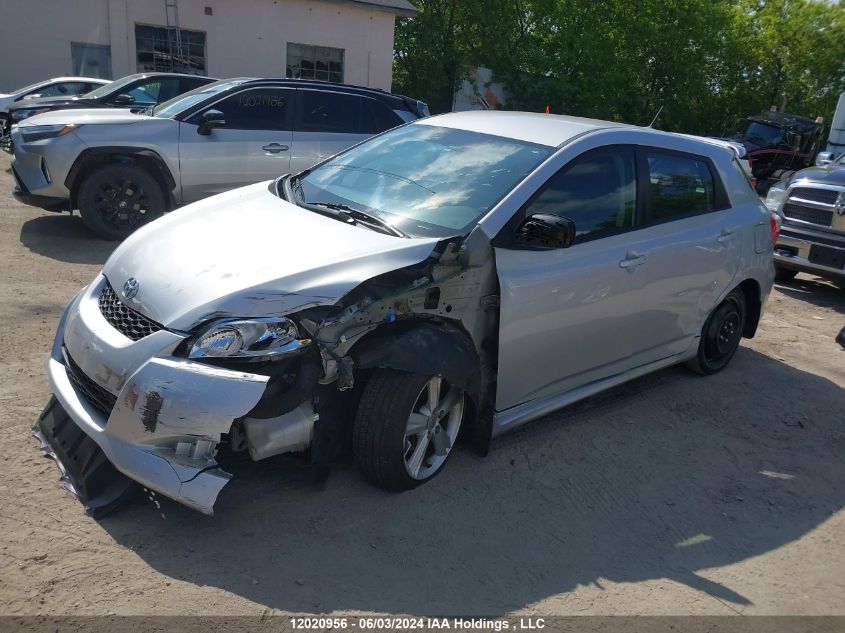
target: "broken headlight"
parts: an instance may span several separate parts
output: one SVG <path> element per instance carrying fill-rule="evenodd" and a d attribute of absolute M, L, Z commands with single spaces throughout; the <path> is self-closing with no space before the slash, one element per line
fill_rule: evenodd
<path fill-rule="evenodd" d="M 214 322 L 195 338 L 189 352 L 189 358 L 199 359 L 206 358 L 234 358 L 242 360 L 267 360 L 275 356 L 296 351 L 310 343 L 310 339 L 300 339 L 298 329 L 294 322 L 285 318 L 262 318 L 245 320 L 227 319 Z"/>

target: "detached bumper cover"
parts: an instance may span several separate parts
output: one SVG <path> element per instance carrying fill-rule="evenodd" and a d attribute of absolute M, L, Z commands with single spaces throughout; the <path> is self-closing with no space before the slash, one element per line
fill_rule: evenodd
<path fill-rule="evenodd" d="M 117 470 L 146 487 L 204 513 L 211 514 L 218 494 L 232 476 L 217 467 L 213 457 L 221 435 L 229 432 L 232 422 L 250 411 L 261 398 L 266 388 L 268 377 L 223 369 L 171 356 L 171 352 L 185 337 L 177 333 L 162 330 L 133 342 L 111 326 L 100 313 L 97 300 L 106 280 L 100 277 L 73 300 L 62 317 L 47 368 L 48 379 L 57 402 L 77 427 L 98 446 Z M 76 369 L 116 397 L 114 408 L 105 416 L 70 379 L 65 362 L 65 353 L 72 359 Z"/>
<path fill-rule="evenodd" d="M 97 444 L 80 429 L 67 414 L 55 398 L 51 398 L 33 429 L 33 434 L 41 443 L 41 450 L 49 457 L 55 460 L 62 474 L 61 480 L 65 488 L 72 492 L 83 504 L 87 513 L 95 517 L 103 516 L 115 509 L 137 489 L 135 482 L 116 470 Z"/>

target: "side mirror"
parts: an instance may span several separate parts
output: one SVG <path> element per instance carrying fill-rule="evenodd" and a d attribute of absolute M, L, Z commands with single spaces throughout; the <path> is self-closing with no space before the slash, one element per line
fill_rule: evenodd
<path fill-rule="evenodd" d="M 198 119 L 198 127 L 197 132 L 202 135 L 209 135 L 212 129 L 226 126 L 225 116 L 222 112 L 218 110 L 211 109 L 204 112 Z"/>
<path fill-rule="evenodd" d="M 41 98 L 41 94 L 39 93 L 33 93 L 35 94 L 31 94 L 24 96 L 22 100 L 29 100 Z"/>
<path fill-rule="evenodd" d="M 133 105 L 135 103 L 135 99 L 131 95 L 125 94 L 119 94 L 112 100 L 112 104 L 120 107 Z"/>
<path fill-rule="evenodd" d="M 522 246 L 551 249 L 560 248 L 567 248 L 573 244 L 576 234 L 576 226 L 574 221 L 568 217 L 542 213 L 535 213 L 527 217 L 522 221 L 517 229 L 515 237 L 515 243 Z"/>
<path fill-rule="evenodd" d="M 820 152 L 817 156 L 815 163 L 816 166 L 822 166 L 834 163 L 834 156 L 832 152 Z"/>

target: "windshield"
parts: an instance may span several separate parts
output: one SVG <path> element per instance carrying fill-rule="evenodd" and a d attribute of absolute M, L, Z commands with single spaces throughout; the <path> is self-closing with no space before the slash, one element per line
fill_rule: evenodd
<path fill-rule="evenodd" d="M 552 148 L 507 138 L 424 124 L 411 124 L 378 136 L 324 163 L 294 183 L 302 202 L 343 204 L 373 214 L 413 236 L 442 237 L 464 233 L 552 152 Z"/>
<path fill-rule="evenodd" d="M 775 126 L 753 121 L 751 121 L 744 133 L 744 138 L 755 143 L 763 145 L 775 145 L 779 143 L 782 136 L 782 129 Z"/>
<path fill-rule="evenodd" d="M 153 109 L 152 114 L 158 117 L 168 118 L 172 118 L 210 96 L 212 96 L 247 81 L 246 79 L 238 79 L 236 80 L 227 80 L 219 81 L 207 84 L 173 98 L 160 104 Z"/>
<path fill-rule="evenodd" d="M 16 94 L 26 92 L 37 88 L 41 86 L 47 85 L 48 82 L 40 81 L 42 82 L 37 82 L 15 90 L 8 94 Z"/>
<path fill-rule="evenodd" d="M 125 86 L 133 82 L 143 75 L 135 74 L 136 75 L 131 75 L 104 85 L 86 94 L 85 97 L 98 98 L 110 95 L 111 94 L 117 92 Z"/>

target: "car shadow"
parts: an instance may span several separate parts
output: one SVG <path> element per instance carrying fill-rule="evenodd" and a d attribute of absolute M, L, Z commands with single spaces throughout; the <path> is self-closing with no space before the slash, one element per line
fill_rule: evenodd
<path fill-rule="evenodd" d="M 118 543 L 131 549 L 154 569 L 171 578 L 220 588 L 266 607 L 294 612 L 371 611 L 414 614 L 501 615 L 586 584 L 602 589 L 605 579 L 619 583 L 666 578 L 738 607 L 753 603 L 740 586 L 727 586 L 707 578 L 708 570 L 772 552 L 817 528 L 845 505 L 845 435 L 841 426 L 845 391 L 834 383 L 743 347 L 725 372 L 704 379 L 681 368 L 669 368 L 586 400 L 495 441 L 490 455 L 483 459 L 459 449 L 441 476 L 415 491 L 391 495 L 369 486 L 350 468 L 341 468 L 318 490 L 305 467 L 287 459 L 237 467 L 236 478 L 221 494 L 214 517 L 206 517 L 164 498 L 135 504 L 100 522 Z"/>
<path fill-rule="evenodd" d="M 781 292 L 793 298 L 810 303 L 819 307 L 830 308 L 841 314 L 845 314 L 845 285 L 840 287 L 832 281 L 823 278 L 802 274 L 789 281 L 775 281 L 776 288 Z"/>
<path fill-rule="evenodd" d="M 32 252 L 66 263 L 83 264 L 103 264 L 119 243 L 100 239 L 94 236 L 85 226 L 80 217 L 63 214 L 38 216 L 22 224 L 20 242 Z"/>

